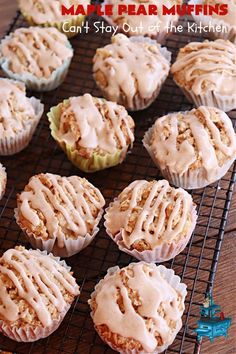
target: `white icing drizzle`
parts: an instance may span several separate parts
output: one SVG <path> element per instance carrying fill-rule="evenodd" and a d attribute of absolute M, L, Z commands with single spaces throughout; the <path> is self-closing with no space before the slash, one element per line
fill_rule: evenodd
<path fill-rule="evenodd" d="M 118 334 L 126 338 L 133 339 L 141 343 L 146 353 L 153 353 L 158 346 L 155 336 L 155 331 L 159 333 L 164 343 L 171 342 L 181 326 L 181 318 L 183 311 L 183 305 L 184 299 L 182 299 L 182 310 L 178 306 L 177 298 L 178 294 L 174 288 L 165 280 L 158 269 L 155 265 L 147 265 L 150 269 L 150 273 L 145 273 L 143 267 L 145 266 L 140 262 L 129 268 L 134 272 L 133 277 L 129 275 L 126 267 L 105 278 L 95 296 L 97 307 L 93 315 L 93 319 L 96 326 L 102 325 L 106 325 L 112 333 Z M 128 278 L 127 286 L 139 295 L 142 303 L 136 310 L 133 305 L 126 286 L 124 286 L 120 273 L 123 270 Z M 117 288 L 120 290 L 124 306 L 124 313 L 122 313 L 117 303 Z M 151 319 L 153 323 L 150 332 L 145 323 L 145 317 Z M 176 324 L 176 329 L 169 328 L 168 320 L 173 320 Z M 157 312 L 162 306 L 166 314 L 165 318 Z"/>
<path fill-rule="evenodd" d="M 172 22 L 173 23 L 178 20 L 178 15 L 163 15 L 163 10 L 162 8 L 164 4 L 168 9 L 175 5 L 182 3 L 182 0 L 143 0 L 145 1 L 137 0 L 120 0 L 118 3 L 117 0 L 105 0 L 105 4 L 110 4 L 114 6 L 113 15 L 110 17 L 113 22 L 121 27 L 126 23 L 131 26 L 132 30 L 129 31 L 129 34 L 133 36 L 138 35 L 148 35 L 152 36 L 157 34 L 159 32 L 166 31 L 167 26 Z M 157 7 L 158 15 L 145 15 L 141 14 L 137 16 L 138 15 L 129 15 L 124 13 L 121 15 L 118 14 L 118 10 L 117 3 L 120 4 L 131 5 L 135 5 L 137 9 L 141 4 L 145 7 L 147 14 L 149 5 L 154 5 Z M 139 28 L 142 23 L 143 29 Z M 128 26 L 125 26 L 126 31 Z"/>
<path fill-rule="evenodd" d="M 40 227 L 42 222 L 37 213 L 38 210 L 42 213 L 45 219 L 45 224 L 49 238 L 57 238 L 59 248 L 64 246 L 64 236 L 69 236 L 71 232 L 77 237 L 84 237 L 89 231 L 89 226 L 96 227 L 96 219 L 92 213 L 92 208 L 96 207 L 99 213 L 105 203 L 104 199 L 100 191 L 87 181 L 84 186 L 83 179 L 77 176 L 63 177 L 47 173 L 46 175 L 33 176 L 30 180 L 27 186 L 30 190 L 26 190 L 21 193 L 18 198 L 18 209 L 24 218 L 35 227 Z M 39 176 L 43 176 L 52 186 L 51 190 L 45 182 L 40 180 Z M 65 235 L 63 228 L 65 225 L 69 235 Z"/>
<path fill-rule="evenodd" d="M 180 50 L 175 63 L 171 66 L 171 71 L 178 83 L 178 73 L 182 77 L 180 85 L 191 85 L 191 89 L 197 96 L 203 92 L 212 91 L 225 95 L 229 95 L 236 94 L 236 60 L 235 62 L 236 54 L 236 45 L 235 45 L 229 41 L 219 39 L 214 41 L 194 42 L 188 44 Z"/>
<path fill-rule="evenodd" d="M 217 18 L 221 21 L 223 21 L 235 27 L 236 29 L 236 4 L 235 0 L 224 0 L 224 4 L 227 4 L 228 6 L 228 13 L 225 15 L 224 16 L 214 13 L 211 15 L 213 18 Z M 221 1 L 219 0 L 203 0 L 202 3 L 210 5 L 221 4 Z"/>
<path fill-rule="evenodd" d="M 131 145 L 134 140 L 134 135 L 129 122 L 133 119 L 128 114 L 124 107 L 112 102 L 92 97 L 89 93 L 82 96 L 69 98 L 69 107 L 61 114 L 60 122 L 59 137 L 67 143 L 73 146 L 78 140 L 78 145 L 81 147 L 91 149 L 100 149 L 111 154 L 116 152 L 118 147 L 117 140 L 118 139 L 120 148 L 123 148 L 128 146 L 126 139 L 126 133 Z M 71 126 L 67 133 L 63 133 L 63 125 L 68 122 L 68 115 L 74 115 L 78 129 L 76 132 Z M 79 132 L 79 140 L 78 138 L 78 130 Z"/>
<path fill-rule="evenodd" d="M 53 321 L 52 316 L 46 303 L 44 297 L 46 297 L 51 305 L 59 312 L 63 312 L 67 305 L 60 288 L 64 288 L 68 293 L 75 296 L 79 294 L 79 288 L 69 271 L 57 261 L 50 256 L 44 254 L 37 250 L 27 250 L 22 247 L 18 249 L 10 249 L 4 253 L 0 260 L 0 270 L 1 274 L 7 276 L 13 284 L 12 288 L 17 290 L 17 296 L 24 300 L 33 308 L 36 313 L 38 318 L 44 327 L 49 326 Z M 9 322 L 13 322 L 24 318 L 24 313 L 19 313 L 19 305 L 13 299 L 8 291 L 7 286 L 1 277 L 0 279 L 0 317 Z"/>
<path fill-rule="evenodd" d="M 180 175 L 184 174 L 199 157 L 202 159 L 202 166 L 206 172 L 206 176 L 210 182 L 219 168 L 219 162 L 216 153 L 217 150 L 223 153 L 226 159 L 236 155 L 236 138 L 231 121 L 225 113 L 216 108 L 210 108 L 202 106 L 197 109 L 181 113 L 181 119 L 185 121 L 187 124 L 195 142 L 195 146 L 187 139 L 180 143 L 179 148 L 177 145 L 177 141 L 179 133 L 179 129 L 178 125 L 181 121 L 177 113 L 170 114 L 159 119 L 158 119 L 153 127 L 152 136 L 152 143 L 151 145 L 158 162 L 163 169 L 167 166 L 171 168 L 172 171 L 180 174 Z M 223 125 L 226 136 L 229 138 L 230 142 L 229 147 L 222 139 L 221 132 L 212 119 L 212 109 L 218 116 L 220 121 Z M 170 134 L 167 138 L 163 133 L 165 126 L 169 127 Z M 205 120 L 203 124 L 197 115 L 197 112 L 201 113 L 201 119 Z M 209 134 L 204 125 L 204 123 L 209 131 Z"/>
<path fill-rule="evenodd" d="M 61 8 L 63 4 L 66 8 L 70 8 L 73 4 L 76 11 L 78 4 L 83 5 L 86 11 L 86 6 L 91 2 L 88 0 L 52 0 L 20 0 L 19 3 L 20 8 L 27 16 L 31 16 L 33 20 L 36 24 L 43 24 L 47 22 L 51 22 L 64 21 L 69 19 L 79 17 L 76 15 L 62 15 Z"/>
<path fill-rule="evenodd" d="M 6 137 L 13 136 L 18 132 L 24 130 L 31 120 L 35 119 L 35 112 L 30 100 L 26 97 L 25 88 L 24 84 L 22 83 L 6 79 L 0 79 L 0 133 L 1 137 L 6 136 Z"/>
<path fill-rule="evenodd" d="M 166 180 L 155 181 L 149 182 L 145 180 L 138 180 L 133 182 L 119 195 L 118 199 L 111 208 L 111 217 L 112 219 L 108 230 L 114 234 L 121 231 L 124 244 L 129 248 L 132 246 L 135 241 L 146 240 L 153 249 L 162 242 L 171 242 L 179 238 L 183 231 L 189 217 L 191 218 L 191 214 L 193 207 L 192 196 L 181 188 L 176 189 L 171 187 Z M 120 211 L 120 202 L 126 194 L 131 192 L 128 209 Z M 139 208 L 138 203 L 147 188 L 151 188 L 143 206 Z M 127 232 L 129 221 L 133 214 L 137 217 L 133 230 Z M 173 208 L 167 217 L 166 213 L 171 204 Z M 177 224 L 174 223 L 179 214 L 180 218 Z M 113 223 L 112 213 L 116 221 Z"/>
<path fill-rule="evenodd" d="M 16 73 L 30 73 L 39 78 L 47 78 L 51 76 L 52 72 L 60 67 L 65 61 L 73 56 L 73 50 L 69 46 L 69 42 L 64 34 L 60 33 L 56 28 L 50 28 L 31 27 L 27 28 L 20 28 L 11 33 L 10 36 L 5 38 L 1 43 L 1 48 L 2 56 L 8 60 L 10 70 Z"/>
<path fill-rule="evenodd" d="M 110 100 L 118 102 L 122 91 L 125 95 L 129 106 L 133 106 L 133 99 L 137 93 L 144 99 L 152 97 L 153 94 L 164 77 L 168 76 L 169 68 L 169 62 L 161 53 L 159 44 L 151 44 L 148 42 L 135 42 L 131 40 L 124 35 L 118 34 L 112 38 L 112 43 L 102 48 L 98 49 L 94 58 L 94 64 L 93 69 L 94 73 L 101 71 L 104 75 L 107 81 L 106 92 Z M 152 47 L 152 51 L 146 48 L 151 45 Z"/>

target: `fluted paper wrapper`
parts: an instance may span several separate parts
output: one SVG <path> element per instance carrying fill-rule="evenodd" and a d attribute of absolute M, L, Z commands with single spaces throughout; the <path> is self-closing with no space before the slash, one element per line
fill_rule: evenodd
<path fill-rule="evenodd" d="M 152 263 L 159 263 L 167 261 L 173 258 L 183 251 L 187 245 L 195 228 L 197 219 L 197 214 L 195 205 L 193 205 L 191 212 L 191 217 L 192 221 L 191 226 L 188 231 L 186 235 L 176 242 L 175 240 L 168 243 L 163 241 L 163 243 L 157 246 L 152 250 L 145 250 L 141 252 L 135 249 L 128 249 L 123 241 L 122 229 L 119 233 L 113 236 L 109 230 L 108 224 L 108 220 L 113 217 L 109 215 L 109 208 L 113 205 L 115 201 L 111 203 L 107 209 L 106 208 L 106 213 L 104 217 L 105 221 L 104 225 L 106 229 L 106 232 L 117 245 L 120 251 L 124 252 L 132 256 L 141 261 Z"/>
<path fill-rule="evenodd" d="M 227 172 L 230 168 L 235 159 L 234 156 L 226 161 L 226 162 L 222 167 L 218 166 L 218 168 L 215 172 L 214 176 L 210 181 L 207 177 L 207 173 L 203 167 L 192 170 L 188 170 L 181 175 L 174 172 L 167 166 L 163 169 L 160 165 L 154 153 L 150 144 L 152 133 L 153 126 L 145 133 L 145 135 L 143 140 L 143 144 L 152 159 L 154 163 L 160 170 L 163 177 L 167 179 L 170 183 L 177 187 L 181 187 L 188 190 L 195 189 L 200 189 L 205 187 L 217 181 L 223 177 Z"/>
<path fill-rule="evenodd" d="M 3 320 L 0 320 L 0 331 L 6 336 L 15 341 L 20 342 L 33 342 L 43 338 L 47 337 L 55 331 L 60 325 L 69 309 L 71 305 L 67 303 L 65 307 L 60 313 L 57 319 L 53 320 L 50 326 L 46 327 L 29 325 L 23 328 L 12 327 L 7 325 Z M 48 254 L 50 256 L 67 269 L 69 273 L 71 268 L 62 260 L 61 261 L 58 257 L 54 257 L 52 254 Z M 48 252 L 41 252 L 45 254 Z"/>
<path fill-rule="evenodd" d="M 28 122 L 27 126 L 22 131 L 18 132 L 16 132 L 14 136 L 6 137 L 0 137 L 0 155 L 6 156 L 15 154 L 21 151 L 28 146 L 36 129 L 44 110 L 44 106 L 39 100 L 34 97 L 31 97 L 30 100 L 35 112 L 35 118 Z"/>
<path fill-rule="evenodd" d="M 0 163 L 0 200 L 2 199 L 5 193 L 7 181 L 7 175 L 5 167 Z"/>
<path fill-rule="evenodd" d="M 92 234 L 87 233 L 86 235 L 82 236 L 78 235 L 76 239 L 69 238 L 63 237 L 63 247 L 59 247 L 56 237 L 45 240 L 39 236 L 35 236 L 33 232 L 30 232 L 20 224 L 18 209 L 17 208 L 14 210 L 16 222 L 22 230 L 32 246 L 36 249 L 53 253 L 54 256 L 63 257 L 69 257 L 74 255 L 78 253 L 89 245 L 93 240 L 99 231 L 98 226 L 95 227 Z M 96 225 L 98 225 L 103 215 L 103 210 L 101 210 L 98 215 L 96 219 Z"/>
<path fill-rule="evenodd" d="M 157 266 L 157 267 L 160 272 L 162 276 L 168 283 L 171 286 L 182 296 L 183 300 L 183 305 L 187 292 L 187 288 L 186 284 L 182 283 L 180 277 L 171 269 L 169 269 L 162 265 Z M 91 300 L 95 299 L 97 294 L 103 286 L 104 280 L 117 273 L 121 270 L 118 266 L 114 266 L 116 267 L 109 268 L 106 275 L 95 287 L 95 291 L 91 295 Z M 171 340 L 167 343 L 165 343 L 160 347 L 152 352 L 152 354 L 157 354 L 161 353 L 169 347 L 173 342 L 177 334 L 180 330 L 182 326 L 182 321 L 179 321 L 179 325 L 176 330 Z M 137 354 L 137 350 L 132 350 L 122 351 L 116 346 L 112 343 L 104 339 L 98 332 L 100 338 L 114 350 L 122 354 Z M 154 264 L 143 262 L 139 262 L 151 266 L 156 267 L 156 265 Z M 93 320 L 94 313 L 92 310 L 90 314 Z M 144 350 L 138 354 L 147 354 Z M 129 265 L 136 264 L 137 263 L 132 263 Z M 96 325 L 94 322 L 94 324 L 96 330 Z M 184 313 L 184 307 L 183 310 Z"/>

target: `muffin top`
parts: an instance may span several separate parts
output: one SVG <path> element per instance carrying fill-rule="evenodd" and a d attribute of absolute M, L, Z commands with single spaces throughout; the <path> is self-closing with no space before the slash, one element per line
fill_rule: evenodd
<path fill-rule="evenodd" d="M 129 106 L 132 106 L 133 99 L 137 95 L 141 96 L 143 99 L 152 97 L 153 94 L 162 81 L 168 74 L 170 65 L 169 66 L 169 61 L 163 54 L 163 48 L 161 48 L 159 44 L 141 37 L 139 41 L 127 38 L 124 34 L 119 34 L 111 38 L 111 44 L 105 46 L 105 47 L 97 49 L 94 59 L 94 64 L 93 68 L 95 80 L 102 90 L 105 90 L 109 97 L 113 101 L 119 101 L 119 95 L 123 92 L 127 98 Z"/>
<path fill-rule="evenodd" d="M 61 7 L 63 4 L 66 8 L 70 8 L 73 4 L 77 9 L 78 3 L 82 5 L 86 7 L 91 2 L 88 0 L 81 0 L 78 2 L 78 0 L 58 0 L 54 1 L 50 0 L 19 0 L 19 5 L 22 12 L 27 16 L 31 17 L 35 24 L 43 24 L 47 22 L 57 22 L 64 21 L 69 19 L 79 17 L 76 15 L 62 15 Z"/>
<path fill-rule="evenodd" d="M 24 130 L 29 123 L 30 125 L 35 118 L 35 110 L 30 99 L 26 95 L 25 85 L 20 82 L 12 80 L 0 78 L 0 133 L 1 137 L 6 137 L 15 136 L 15 134 Z"/>
<path fill-rule="evenodd" d="M 51 325 L 53 320 L 57 320 L 61 313 L 63 313 L 73 301 L 75 296 L 79 295 L 79 288 L 68 267 L 57 259 L 38 250 L 27 250 L 21 246 L 17 246 L 16 248 L 7 250 L 0 259 L 0 266 L 1 270 L 0 275 L 0 320 L 6 322 L 12 327 L 17 327 L 24 328 L 30 326 L 41 326 L 46 327 Z"/>
<path fill-rule="evenodd" d="M 145 35 L 154 36 L 158 34 L 159 32 L 166 31 L 167 26 L 172 22 L 173 23 L 178 20 L 178 15 L 163 15 L 163 11 L 162 9 L 163 5 L 169 8 L 173 6 L 182 4 L 182 0 L 142 0 L 122 0 L 118 2 L 115 0 L 105 0 L 104 4 L 108 4 L 113 5 L 113 15 L 109 16 L 109 20 L 111 20 L 115 26 L 117 25 L 127 32 L 128 32 L 130 36 Z M 121 4 L 125 3 L 125 5 L 138 7 L 138 6 L 142 5 L 146 8 L 146 13 L 149 13 L 149 7 L 153 5 L 157 7 L 158 15 L 146 15 L 142 14 L 136 15 L 128 15 L 128 13 L 124 13 L 121 15 L 118 14 L 118 10 L 117 3 Z M 129 25 L 133 30 L 129 30 Z"/>
<path fill-rule="evenodd" d="M 133 182 L 123 190 L 116 200 L 109 207 L 105 216 L 107 230 L 114 236 L 121 232 L 123 242 L 128 249 L 135 249 L 139 251 L 151 250 L 165 242 L 169 243 L 173 241 L 177 241 L 186 236 L 196 219 L 195 207 L 193 203 L 191 195 L 181 188 L 176 189 L 171 187 L 167 180 L 152 181 L 138 180 Z"/>
<path fill-rule="evenodd" d="M 103 155 L 116 153 L 117 149 L 122 149 L 131 145 L 134 140 L 134 121 L 128 114 L 124 107 L 104 99 L 93 97 L 89 94 L 84 94 L 86 95 L 71 98 L 60 105 L 61 111 L 59 130 L 57 133 L 58 139 L 71 146 L 73 150 L 77 150 L 80 155 L 86 158 L 88 158 L 95 152 Z"/>
<path fill-rule="evenodd" d="M 228 41 L 220 39 L 214 41 L 194 42 L 188 44 L 184 47 L 180 49 L 179 53 L 175 62 L 171 68 L 171 72 L 174 76 L 175 81 L 181 86 L 193 92 L 194 94 L 199 95 L 207 93 L 210 91 L 214 91 L 214 93 L 225 95 L 236 95 L 236 87 L 235 83 L 236 77 L 236 45 Z"/>
<path fill-rule="evenodd" d="M 132 263 L 127 267 L 120 269 L 117 267 L 109 270 L 107 276 L 97 285 L 89 303 L 92 309 L 92 315 L 95 326 L 102 338 L 126 353 L 130 350 L 136 350 L 137 353 L 159 353 L 164 348 L 171 344 L 181 327 L 182 323 L 181 317 L 184 310 L 184 302 L 186 294 L 186 286 L 179 282 L 180 278 L 174 275 L 173 270 L 168 270 L 163 266 L 158 267 L 154 264 L 140 262 L 138 263 Z M 174 280 L 175 287 L 171 284 L 170 277 L 167 276 L 167 270 Z"/>
<path fill-rule="evenodd" d="M 226 163 L 228 159 L 232 159 L 232 157 L 236 157 L 236 138 L 230 118 L 222 111 L 216 108 L 201 106 L 199 108 L 184 112 L 172 113 L 158 119 L 151 130 L 151 138 L 150 145 L 155 156 L 161 168 L 169 167 L 172 171 L 181 175 L 190 169 L 191 170 L 202 168 L 205 170 L 207 179 L 210 181 L 214 178 L 215 172 Z"/>
<path fill-rule="evenodd" d="M 67 38 L 64 34 L 60 33 L 56 28 L 50 28 L 30 27 L 28 28 L 21 28 L 17 29 L 8 36 L 3 39 L 1 43 L 1 56 L 3 61 L 6 60 L 8 64 L 8 69 L 17 74 L 30 74 L 38 78 L 49 78 L 55 70 L 62 66 L 64 62 L 73 57 L 73 51 Z"/>
<path fill-rule="evenodd" d="M 98 217 L 105 203 L 104 199 L 100 191 L 91 184 L 85 179 L 77 176 L 63 177 L 47 173 L 33 176 L 29 181 L 23 192 L 17 195 L 17 222 L 27 233 L 31 234 L 35 237 L 40 237 L 44 239 L 57 238 L 59 248 L 64 246 L 63 237 L 75 239 L 86 236 L 86 234 L 92 234 L 98 222 Z"/>

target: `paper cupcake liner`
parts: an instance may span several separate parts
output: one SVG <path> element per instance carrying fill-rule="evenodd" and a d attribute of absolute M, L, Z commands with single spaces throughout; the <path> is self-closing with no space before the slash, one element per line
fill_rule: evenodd
<path fill-rule="evenodd" d="M 90 173 L 105 169 L 111 167 L 115 166 L 123 162 L 125 158 L 128 151 L 128 147 L 121 149 L 117 149 L 117 151 L 113 154 L 100 155 L 97 153 L 93 153 L 91 157 L 89 158 L 82 157 L 77 150 L 73 150 L 71 146 L 59 138 L 57 134 L 58 133 L 60 116 L 61 112 L 60 111 L 60 103 L 58 106 L 52 107 L 47 115 L 50 123 L 51 135 L 66 154 L 68 158 L 72 163 L 74 165 L 84 172 Z M 68 102 L 68 100 L 64 100 L 64 104 Z"/>
<path fill-rule="evenodd" d="M 17 153 L 21 151 L 28 146 L 39 122 L 44 110 L 44 106 L 39 100 L 34 97 L 32 97 L 28 100 L 30 100 L 35 112 L 35 116 L 33 120 L 25 127 L 25 129 L 19 132 L 15 133 L 15 136 L 7 137 L 0 137 L 0 155 L 5 156 L 12 155 Z"/>
<path fill-rule="evenodd" d="M 46 327 L 29 325 L 22 328 L 12 327 L 6 323 L 2 320 L 0 320 L 0 332 L 9 338 L 15 341 L 20 342 L 33 342 L 43 338 L 47 337 L 55 331 L 57 330 L 63 320 L 71 305 L 72 304 L 66 304 L 65 308 L 60 313 L 57 319 L 53 320 L 50 326 Z M 55 257 L 51 254 L 47 254 L 63 266 L 69 271 L 71 269 L 64 261 L 59 259 L 58 257 Z M 46 254 L 48 252 L 40 252 Z"/>
<path fill-rule="evenodd" d="M 183 313 L 185 308 L 184 303 L 187 293 L 187 288 L 186 284 L 182 283 L 180 277 L 171 269 L 169 269 L 162 265 L 157 266 L 154 264 L 143 262 L 138 262 L 141 263 L 149 265 L 147 266 L 157 267 L 159 270 L 162 276 L 182 297 Z M 101 289 L 106 279 L 112 276 L 120 271 L 120 268 L 117 266 L 107 269 L 107 273 L 103 279 L 95 286 L 95 290 L 91 295 L 91 299 L 89 302 L 96 299 L 97 294 Z M 168 348 L 173 342 L 177 334 L 180 330 L 182 326 L 182 319 L 180 318 L 178 325 L 171 339 L 168 343 L 163 344 L 163 345 L 153 352 L 153 354 L 158 354 L 162 352 Z M 105 339 L 99 332 L 96 327 L 96 324 L 94 323 L 95 328 L 100 338 L 114 350 L 117 351 L 121 354 L 137 354 L 137 350 L 128 350 L 124 351 L 120 350 L 118 346 L 116 346 L 112 343 Z M 94 311 L 92 310 L 90 314 L 93 320 Z M 143 351 L 138 354 L 147 354 Z M 136 263 L 130 263 L 129 265 L 138 264 Z"/>
<path fill-rule="evenodd" d="M 145 133 L 145 135 L 143 140 L 143 144 L 152 159 L 154 163 L 160 170 L 163 177 L 167 179 L 170 183 L 177 187 L 181 187 L 185 189 L 200 189 L 205 187 L 215 182 L 220 179 L 226 174 L 233 162 L 234 162 L 235 158 L 228 159 L 223 166 L 218 168 L 215 172 L 214 179 L 213 177 L 210 181 L 207 177 L 206 170 L 202 167 L 195 170 L 189 170 L 184 173 L 180 175 L 174 172 L 167 166 L 162 169 L 150 145 L 151 138 L 153 126 Z"/>
<path fill-rule="evenodd" d="M 92 234 L 87 233 L 85 236 L 78 236 L 77 239 L 67 238 L 64 236 L 62 241 L 63 243 L 63 247 L 59 247 L 57 238 L 52 238 L 45 240 L 38 236 L 34 235 L 34 233 L 27 230 L 27 228 L 23 227 L 19 219 L 18 209 L 15 207 L 14 213 L 16 222 L 22 230 L 32 246 L 36 249 L 40 249 L 42 251 L 46 251 L 53 254 L 54 256 L 61 257 L 70 257 L 78 253 L 89 245 L 93 240 L 99 231 L 98 226 L 95 226 Z M 97 216 L 95 225 L 98 225 L 101 219 L 103 214 L 103 210 L 101 210 Z"/>
<path fill-rule="evenodd" d="M 10 70 L 9 67 L 8 59 L 4 57 L 0 57 L 0 64 L 4 73 L 8 78 L 23 82 L 24 82 L 27 88 L 34 91 L 44 92 L 53 90 L 59 86 L 64 80 L 68 72 L 72 57 L 65 60 L 63 64 L 58 68 L 52 72 L 51 76 L 48 78 L 42 77 L 44 78 L 39 78 L 34 75 L 30 73 L 15 73 Z M 11 38 L 11 34 L 2 39 L 2 43 Z M 69 41 L 67 47 L 71 49 L 73 54 L 73 50 Z M 0 46 L 0 53 L 1 51 L 1 44 Z"/>
<path fill-rule="evenodd" d="M 128 249 L 123 241 L 123 230 L 114 235 L 109 231 L 108 221 L 109 219 L 109 210 L 112 206 L 117 200 L 117 197 L 108 207 L 105 211 L 105 215 L 104 217 L 105 221 L 104 225 L 106 230 L 106 232 L 117 245 L 120 251 L 124 252 L 141 261 L 153 263 L 159 263 L 167 261 L 173 258 L 183 251 L 187 245 L 195 228 L 197 219 L 197 214 L 195 205 L 192 206 L 191 215 L 192 223 L 190 228 L 185 236 L 176 242 L 175 240 L 169 243 L 165 242 L 158 246 L 157 246 L 152 250 L 139 251 L 135 249 Z"/>
<path fill-rule="evenodd" d="M 200 23 L 204 26 L 209 26 L 210 23 L 215 29 L 220 27 L 219 26 L 227 29 L 227 32 L 222 31 L 218 32 L 219 31 L 213 30 L 209 31 L 209 37 L 210 37 L 214 39 L 220 39 L 229 40 L 235 44 L 236 44 L 236 25 L 233 26 L 226 22 L 222 19 L 211 16 L 201 14 L 197 15 L 193 13 L 192 16 L 195 22 L 199 25 Z M 202 0 L 190 0 L 188 5 L 197 5 L 202 4 Z"/>
<path fill-rule="evenodd" d="M 0 200 L 2 199 L 5 193 L 7 181 L 7 175 L 5 167 L 0 163 Z"/>

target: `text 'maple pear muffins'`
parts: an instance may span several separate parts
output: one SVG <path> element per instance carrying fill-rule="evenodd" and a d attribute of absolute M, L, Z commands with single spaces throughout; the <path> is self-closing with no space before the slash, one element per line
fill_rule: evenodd
<path fill-rule="evenodd" d="M 213 107 L 200 106 L 199 108 L 188 111 L 168 114 L 156 120 L 155 124 L 146 132 L 143 142 L 146 149 L 164 177 L 170 181 L 173 185 L 188 189 L 195 189 L 202 188 L 217 181 L 225 175 L 236 158 L 236 136 L 230 119 L 225 112 Z"/>
<path fill-rule="evenodd" d="M 128 151 L 132 147 L 134 139 L 134 121 L 128 114 L 125 108 L 114 102 L 106 101 L 105 99 L 94 97 L 89 94 L 77 97 L 72 97 L 64 101 L 57 106 L 52 108 L 48 114 L 50 125 L 51 133 L 53 137 L 65 152 L 72 163 L 84 172 L 94 172 L 123 163 Z"/>
<path fill-rule="evenodd" d="M 7 181 L 7 175 L 5 167 L 0 163 L 0 200 L 2 199 L 5 193 Z"/>
<path fill-rule="evenodd" d="M 112 202 L 106 210 L 105 219 L 106 232 L 118 246 L 120 250 L 125 252 L 140 260 L 150 262 L 162 262 L 173 258 L 181 252 L 186 246 L 190 238 L 195 227 L 197 218 L 196 207 L 192 199 L 191 195 L 181 188 L 177 189 L 170 186 L 167 180 L 152 181 L 138 180 L 133 182 L 121 192 L 119 196 Z"/>
<path fill-rule="evenodd" d="M 0 46 L 0 62 L 3 72 L 10 78 L 23 81 L 28 89 L 39 91 L 49 91 L 54 89 L 60 85 L 66 77 L 73 54 L 73 50 L 69 41 L 66 36 L 54 28 L 28 27 L 30 28 L 19 28 L 2 39 Z"/>
<path fill-rule="evenodd" d="M 82 26 L 85 19 L 85 15 L 62 15 L 61 8 L 63 4 L 67 9 L 74 5 L 76 9 L 79 4 L 84 6 L 85 10 L 88 4 L 90 4 L 90 0 L 59 0 L 55 1 L 49 0 L 18 0 L 20 10 L 23 15 L 30 25 L 35 25 L 45 27 L 55 27 L 61 32 L 68 36 L 69 38 L 77 34 L 69 30 L 73 26 Z"/>
<path fill-rule="evenodd" d="M 18 246 L 13 249 L 8 249 L 0 259 L 0 304 L 0 332 L 11 339 L 20 342 L 32 342 L 48 336 L 58 328 L 75 298 L 80 293 L 79 288 L 73 275 L 66 263 L 55 257 L 51 254 L 37 250 L 28 250 L 21 246 Z"/>
<path fill-rule="evenodd" d="M 118 26 L 120 31 L 124 33 L 129 36 L 146 36 L 156 40 L 158 43 L 163 43 L 166 38 L 171 32 L 168 28 L 171 24 L 176 25 L 179 17 L 178 14 L 163 14 L 163 5 L 169 8 L 178 5 L 182 5 L 183 1 L 181 0 L 168 0 L 170 1 L 162 0 L 122 0 L 118 2 L 117 0 L 105 0 L 103 4 L 106 5 L 113 5 L 113 15 L 104 17 L 109 24 L 114 26 Z M 135 5 L 136 9 L 142 4 L 145 8 L 147 13 L 149 12 L 149 7 L 154 5 L 157 9 L 157 15 L 139 14 L 141 15 L 130 15 L 127 13 L 118 14 L 118 4 L 120 5 L 124 4 L 130 6 Z"/>
<path fill-rule="evenodd" d="M 44 106 L 40 101 L 34 97 L 28 98 L 26 95 L 25 85 L 21 82 L 8 79 L 0 78 L 0 155 L 12 155 L 17 153 L 24 149 L 29 143 L 35 131 L 44 110 Z"/>
<path fill-rule="evenodd" d="M 77 176 L 63 177 L 47 173 L 43 174 L 33 176 L 25 187 L 24 191 L 17 195 L 17 207 L 15 210 L 16 221 L 26 235 L 33 247 L 52 252 L 55 256 L 66 257 L 72 256 L 80 251 L 92 242 L 99 230 L 98 225 L 103 213 L 103 209 L 105 201 L 100 191 L 85 179 Z"/>
<path fill-rule="evenodd" d="M 111 43 L 102 48 L 98 48 L 93 60 L 93 72 L 94 78 L 104 97 L 109 100 L 116 102 L 124 106 L 127 110 L 134 111 L 145 109 L 157 98 L 162 86 L 168 75 L 170 67 L 171 53 L 164 47 L 162 47 L 156 42 L 144 37 L 135 37 L 129 38 L 122 34 L 118 34 L 111 38 Z"/>
<path fill-rule="evenodd" d="M 171 68 L 171 72 L 177 85 L 178 85 L 189 100 L 194 102 L 197 107 L 202 105 L 219 108 L 226 112 L 236 108 L 236 60 L 236 45 L 228 41 L 219 39 L 214 41 L 194 42 L 189 43 L 179 51 L 177 58 Z"/>
<path fill-rule="evenodd" d="M 201 13 L 197 15 L 193 13 L 192 15 L 196 23 L 200 24 L 203 26 L 209 26 L 214 28 L 209 31 L 209 35 L 214 38 L 219 38 L 231 41 L 236 44 L 236 0 L 223 0 L 222 4 L 228 4 L 228 9 L 227 14 L 223 15 L 218 14 L 214 13 L 211 15 L 205 15 Z M 191 0 L 187 3 L 190 5 L 201 5 L 216 6 L 221 4 L 220 0 Z M 221 28 L 221 31 L 218 29 Z"/>
<path fill-rule="evenodd" d="M 103 341 L 116 351 L 123 354 L 156 354 L 161 353 L 171 345 L 182 326 L 182 317 L 185 307 L 184 303 L 187 293 L 185 284 L 181 282 L 180 277 L 176 275 L 173 270 L 169 269 L 162 265 L 157 266 L 152 263 L 139 262 L 129 264 L 128 266 L 120 269 L 118 266 L 108 269 L 106 276 L 97 284 L 89 302 L 92 311 L 91 315 L 96 330 Z"/>

